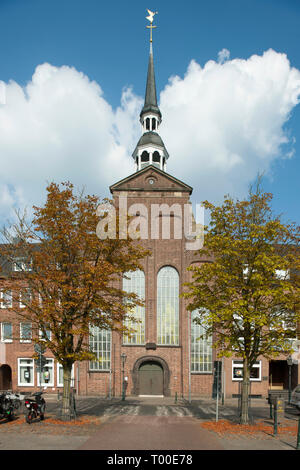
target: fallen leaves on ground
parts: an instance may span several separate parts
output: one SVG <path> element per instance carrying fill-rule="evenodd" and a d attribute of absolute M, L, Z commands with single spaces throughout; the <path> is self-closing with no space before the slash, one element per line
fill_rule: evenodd
<path fill-rule="evenodd" d="M 233 423 L 226 420 L 221 420 L 217 422 L 210 421 L 201 423 L 201 426 L 205 429 L 212 431 L 218 434 L 219 436 L 224 437 L 224 435 L 231 437 L 239 437 L 245 435 L 248 437 L 258 437 L 262 434 L 273 435 L 274 433 L 274 429 L 273 425 L 268 425 L 262 422 L 255 424 L 242 425 Z M 286 434 L 297 435 L 297 425 L 290 426 L 282 425 L 278 425 L 277 434 Z"/>
<path fill-rule="evenodd" d="M 100 418 L 95 416 L 83 415 L 69 421 L 63 421 L 54 415 L 46 415 L 44 420 L 41 422 L 39 418 L 35 419 L 30 425 L 26 421 L 25 416 L 20 415 L 11 421 L 1 421 L 0 431 L 11 432 L 43 432 L 55 434 L 64 433 L 81 433 L 88 434 L 98 426 L 101 424 Z"/>

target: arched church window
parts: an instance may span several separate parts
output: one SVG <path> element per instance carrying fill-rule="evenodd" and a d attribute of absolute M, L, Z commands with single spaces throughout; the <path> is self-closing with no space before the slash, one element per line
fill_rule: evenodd
<path fill-rule="evenodd" d="M 150 118 L 146 118 L 146 130 L 150 130 Z"/>
<path fill-rule="evenodd" d="M 191 372 L 197 372 L 201 373 L 206 372 L 212 372 L 212 342 L 210 337 L 206 337 L 205 330 L 203 326 L 193 321 L 196 318 L 200 318 L 199 315 L 198 310 L 196 310 L 191 313 Z"/>
<path fill-rule="evenodd" d="M 156 119 L 154 118 L 152 118 L 152 130 L 156 130 Z"/>
<path fill-rule="evenodd" d="M 131 334 L 124 334 L 123 339 L 124 344 L 145 344 L 145 307 L 141 306 L 136 306 L 133 310 L 129 312 L 130 316 L 134 317 L 134 319 L 139 321 L 137 322 L 128 318 L 125 321 L 125 326 L 131 330 Z M 137 270 L 138 271 L 124 273 L 123 282 L 123 290 L 129 293 L 133 293 L 137 294 L 140 299 L 143 300 L 145 299 L 145 276 L 143 271 Z"/>
<path fill-rule="evenodd" d="M 158 271 L 157 282 L 157 343 L 160 345 L 179 345 L 179 276 L 177 270 L 170 266 L 165 266 Z"/>

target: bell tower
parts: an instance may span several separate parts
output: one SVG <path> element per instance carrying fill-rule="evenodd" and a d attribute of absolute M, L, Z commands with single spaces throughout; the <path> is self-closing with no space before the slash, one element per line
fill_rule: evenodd
<path fill-rule="evenodd" d="M 140 115 L 140 122 L 142 126 L 142 135 L 137 144 L 132 156 L 136 164 L 136 171 L 139 171 L 148 166 L 152 165 L 166 172 L 166 163 L 169 155 L 159 134 L 159 129 L 162 119 L 162 115 L 157 103 L 156 84 L 155 79 L 153 53 L 152 38 L 152 29 L 157 26 L 152 25 L 154 13 L 153 16 L 149 17 L 150 25 L 146 27 L 150 28 L 150 50 L 148 68 L 144 106 L 143 106 Z"/>

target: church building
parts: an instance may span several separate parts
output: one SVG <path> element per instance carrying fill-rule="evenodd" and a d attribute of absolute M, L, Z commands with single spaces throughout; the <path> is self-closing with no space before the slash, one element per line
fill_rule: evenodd
<path fill-rule="evenodd" d="M 198 250 L 190 249 L 184 225 L 186 208 L 191 206 L 192 186 L 168 173 L 167 167 L 170 156 L 160 134 L 162 116 L 157 100 L 152 41 L 151 36 L 147 79 L 144 105 L 140 114 L 141 136 L 132 154 L 136 172 L 109 186 L 115 205 L 125 204 L 135 213 L 139 212 L 140 221 L 145 217 L 144 228 L 147 235 L 139 242 L 152 253 L 142 261 L 143 270 L 125 274 L 122 284 L 123 289 L 137 294 L 146 301 L 143 307 L 136 307 L 134 314 L 139 323 L 127 323 L 133 334 L 127 335 L 100 329 L 95 327 L 91 328 L 90 345 L 98 360 L 75 363 L 73 369 L 73 386 L 77 394 L 103 397 L 141 396 L 211 397 L 214 390 L 214 367 L 217 357 L 210 340 L 199 340 L 202 328 L 191 321 L 197 313 L 187 311 L 187 301 L 181 296 L 184 283 L 191 281 L 191 273 L 186 269 L 192 264 L 207 261 Z M 48 393 L 57 393 L 62 390 L 62 368 L 51 355 L 46 352 L 48 376 L 40 378 L 33 359 L 33 344 L 22 323 L 12 325 L 9 313 L 9 299 L 1 297 L 0 389 L 12 389 L 28 393 L 43 385 L 47 387 Z M 288 368 L 285 357 L 279 357 L 275 362 L 260 358 L 254 366 L 251 375 L 251 395 L 259 397 L 267 396 L 269 387 L 288 388 Z M 238 394 L 243 372 L 242 358 L 225 358 L 221 360 L 222 390 L 227 398 Z M 299 364 L 293 364 L 293 386 L 299 382 Z M 19 340 L 15 339 L 18 331 Z"/>

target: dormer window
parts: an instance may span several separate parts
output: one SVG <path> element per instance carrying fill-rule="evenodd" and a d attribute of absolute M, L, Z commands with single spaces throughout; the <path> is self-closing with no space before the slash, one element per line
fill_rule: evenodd
<path fill-rule="evenodd" d="M 12 266 L 13 271 L 18 272 L 27 271 L 31 271 L 32 267 L 32 263 L 27 261 L 26 260 L 24 257 L 18 257 L 14 259 Z"/>

